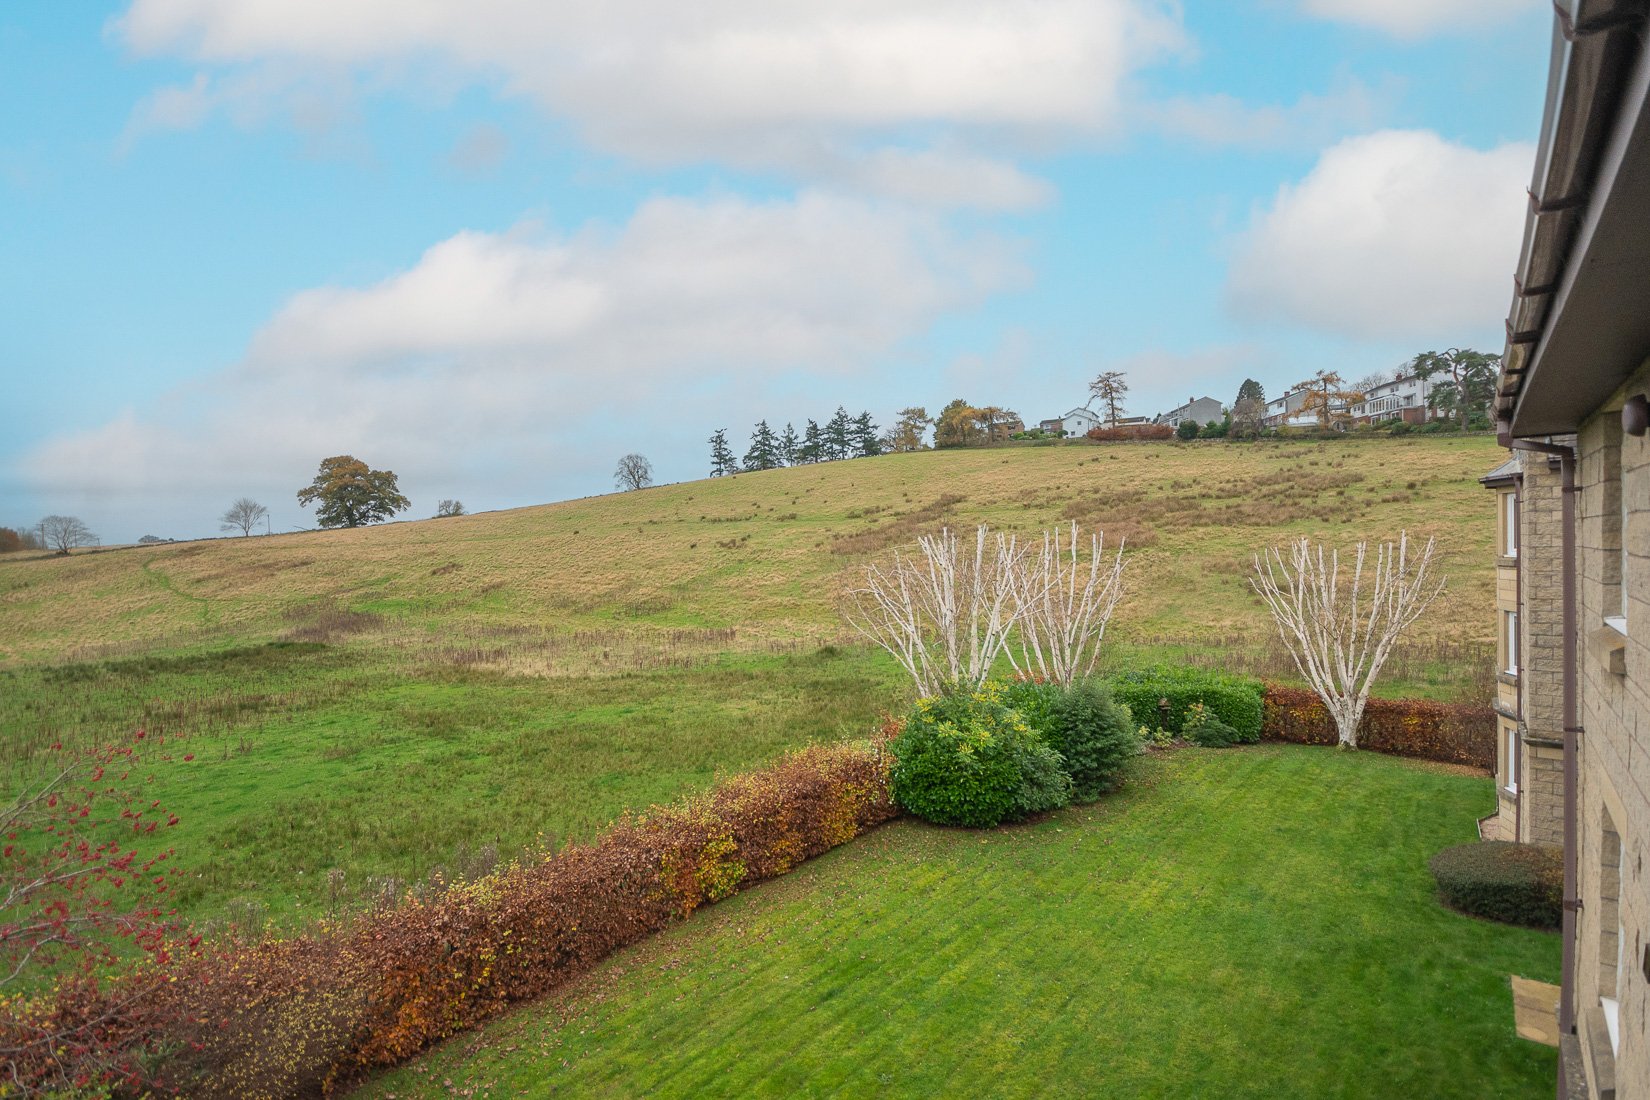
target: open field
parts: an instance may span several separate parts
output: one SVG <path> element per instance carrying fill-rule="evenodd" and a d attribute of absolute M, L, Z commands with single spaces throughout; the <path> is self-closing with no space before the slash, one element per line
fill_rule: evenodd
<path fill-rule="evenodd" d="M 987 522 L 1027 532 L 1073 517 L 1130 540 L 1130 593 L 1108 637 L 1113 666 L 1169 658 L 1283 676 L 1289 669 L 1242 577 L 1254 548 L 1300 533 L 1342 541 L 1408 531 L 1440 538 L 1451 589 L 1394 662 L 1387 693 L 1485 697 L 1490 666 L 1493 500 L 1474 480 L 1499 459 L 1491 439 L 1393 439 L 1253 445 L 1063 446 L 920 453 L 746 475 L 499 513 L 356 530 L 122 549 L 71 557 L 0 560 L 0 770 L 14 786 L 51 742 L 109 739 L 137 727 L 189 737 L 196 760 L 164 769 L 158 793 L 183 820 L 174 837 L 186 875 L 179 901 L 192 916 L 257 921 L 349 907 L 440 870 L 468 870 L 546 838 L 588 837 L 619 812 L 705 786 L 717 771 L 751 768 L 798 744 L 860 733 L 904 692 L 892 663 L 845 635 L 834 601 L 859 564 L 940 526 Z"/>
<path fill-rule="evenodd" d="M 1271 745 L 1235 750 L 1187 750 L 1140 760 L 1128 785 L 1096 806 L 1070 809 L 1028 826 L 977 834 L 899 821 L 770 883 L 700 912 L 687 923 L 621 954 L 555 999 L 524 1008 L 373 1083 L 361 1098 L 472 1096 L 925 1096 L 1528 1097 L 1551 1095 L 1556 1052 L 1514 1037 L 1508 974 L 1556 981 L 1558 937 L 1476 921 L 1437 904 L 1425 860 L 1440 847 L 1471 838 L 1474 817 L 1494 807 L 1490 780 L 1368 754 Z"/>

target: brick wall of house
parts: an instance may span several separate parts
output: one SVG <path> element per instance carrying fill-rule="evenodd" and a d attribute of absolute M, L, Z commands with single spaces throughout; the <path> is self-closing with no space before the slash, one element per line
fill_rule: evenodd
<path fill-rule="evenodd" d="M 1621 434 L 1619 408 L 1626 395 L 1650 390 L 1650 372 L 1645 371 L 1583 426 L 1579 434 L 1578 573 L 1581 716 L 1584 732 L 1579 739 L 1578 872 L 1582 908 L 1578 916 L 1576 1011 L 1580 1044 L 1595 1094 L 1614 1081 L 1621 1096 L 1644 1095 L 1650 1079 L 1650 882 L 1644 864 L 1650 842 L 1650 443 Z M 1612 995 L 1619 1003 L 1620 1055 L 1611 1057 L 1600 999 Z M 1625 585 L 1626 637 L 1608 627 L 1604 620 L 1622 610 Z M 1621 546 L 1625 536 L 1630 552 L 1623 577 Z M 1618 967 L 1617 920 L 1624 932 Z"/>

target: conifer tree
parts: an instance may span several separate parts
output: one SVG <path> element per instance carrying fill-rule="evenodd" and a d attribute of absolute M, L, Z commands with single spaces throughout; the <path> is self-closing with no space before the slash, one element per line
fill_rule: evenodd
<path fill-rule="evenodd" d="M 725 429 L 718 429 L 710 438 L 712 467 L 710 477 L 727 476 L 740 472 L 740 467 L 727 442 Z"/>
<path fill-rule="evenodd" d="M 753 430 L 752 441 L 743 462 L 744 470 L 764 470 L 776 468 L 782 464 L 779 440 L 769 427 L 764 419 L 758 422 Z"/>
<path fill-rule="evenodd" d="M 792 466 L 798 463 L 801 443 L 794 428 L 791 423 L 787 421 L 784 431 L 779 440 L 779 455 L 785 465 Z"/>
<path fill-rule="evenodd" d="M 844 407 L 840 406 L 825 428 L 825 445 L 826 455 L 829 459 L 836 460 L 848 458 L 853 455 L 852 440 L 852 423 Z"/>
<path fill-rule="evenodd" d="M 851 427 L 853 445 L 857 457 L 873 457 L 882 454 L 882 445 L 878 427 L 873 421 L 869 412 L 865 411 L 853 419 Z"/>
<path fill-rule="evenodd" d="M 808 464 L 817 463 L 826 459 L 825 451 L 824 434 L 815 420 L 807 419 L 803 442 L 798 451 L 799 462 Z"/>
<path fill-rule="evenodd" d="M 900 420 L 890 431 L 886 442 L 888 451 L 909 452 L 923 449 L 926 431 L 934 425 L 933 419 L 928 416 L 924 407 L 909 407 L 899 411 Z"/>

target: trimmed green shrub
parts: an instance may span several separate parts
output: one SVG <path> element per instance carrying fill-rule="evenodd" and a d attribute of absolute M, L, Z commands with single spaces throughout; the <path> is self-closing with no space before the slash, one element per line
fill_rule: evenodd
<path fill-rule="evenodd" d="M 1161 667 L 1123 672 L 1110 680 L 1112 695 L 1128 707 L 1137 721 L 1158 725 L 1176 734 L 1185 733 L 1185 722 L 1192 706 L 1201 703 L 1209 715 L 1233 729 L 1236 743 L 1255 743 L 1261 738 L 1263 685 L 1259 680 L 1205 669 Z M 1166 719 L 1161 715 L 1159 703 L 1166 698 L 1169 706 Z"/>
<path fill-rule="evenodd" d="M 1004 703 L 1019 713 L 1029 727 L 1058 751 L 1060 747 L 1054 737 L 1052 727 L 1054 706 L 1065 690 L 1056 683 L 1025 679 L 1015 679 L 1002 685 L 1002 698 Z"/>
<path fill-rule="evenodd" d="M 1203 703 L 1193 703 L 1184 719 L 1182 733 L 1185 738 L 1200 747 L 1217 748 L 1229 747 L 1240 741 L 1236 730 L 1213 713 Z"/>
<path fill-rule="evenodd" d="M 1176 436 L 1183 441 L 1189 441 L 1197 438 L 1200 430 L 1199 426 L 1195 421 L 1188 419 L 1180 422 L 1175 431 Z"/>
<path fill-rule="evenodd" d="M 1488 841 L 1447 847 L 1432 858 L 1429 865 L 1445 904 L 1462 912 L 1506 923 L 1549 929 L 1559 927 L 1562 910 L 1563 867 L 1561 852 L 1555 848 L 1504 841 Z"/>
<path fill-rule="evenodd" d="M 1129 709 L 1115 700 L 1109 690 L 1099 682 L 1087 680 L 1057 692 L 1050 709 L 1050 724 L 1046 735 L 1049 743 L 1063 757 L 1072 788 L 1072 800 L 1089 803 L 1118 785 L 1125 763 L 1141 751 L 1141 743 Z"/>
<path fill-rule="evenodd" d="M 918 701 L 901 733 L 888 744 L 895 761 L 889 773 L 894 797 L 906 811 L 933 823 L 987 828 L 1068 804 L 1070 787 L 1060 755 L 1006 702 L 1002 685 L 989 682 L 976 692 Z"/>

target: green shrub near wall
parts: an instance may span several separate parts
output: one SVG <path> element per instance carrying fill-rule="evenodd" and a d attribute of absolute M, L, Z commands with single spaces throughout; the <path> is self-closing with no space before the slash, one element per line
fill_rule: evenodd
<path fill-rule="evenodd" d="M 1203 669 L 1160 666 L 1120 673 L 1108 681 L 1114 698 L 1128 706 L 1138 724 L 1161 727 L 1173 733 L 1182 733 L 1193 704 L 1201 703 L 1207 712 L 1235 731 L 1235 741 L 1242 743 L 1259 742 L 1263 721 L 1263 686 L 1260 680 Z M 1165 719 L 1160 710 L 1161 700 L 1168 700 L 1168 712 Z"/>
<path fill-rule="evenodd" d="M 1469 914 L 1507 923 L 1549 929 L 1559 927 L 1562 911 L 1563 861 L 1560 849 L 1503 841 L 1467 843 L 1444 849 L 1429 862 L 1442 898 L 1451 907 Z"/>

